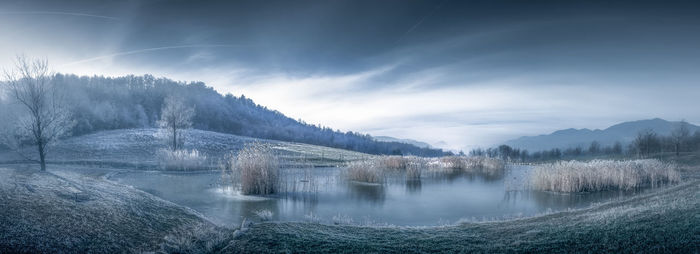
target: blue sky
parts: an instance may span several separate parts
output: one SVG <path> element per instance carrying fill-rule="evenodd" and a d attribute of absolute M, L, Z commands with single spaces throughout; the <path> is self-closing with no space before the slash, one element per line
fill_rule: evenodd
<path fill-rule="evenodd" d="M 55 71 L 89 75 L 151 74 L 181 80 L 203 81 L 223 93 L 244 94 L 259 103 L 305 121 L 338 129 L 422 140 L 435 145 L 455 150 L 492 145 L 518 136 L 541 134 L 564 128 L 603 128 L 622 121 L 659 117 L 669 120 L 685 119 L 694 123 L 700 123 L 698 71 L 700 64 L 700 5 L 693 2 L 529 1 L 450 1 L 3 1 L 0 5 L 0 64 L 7 67 L 16 53 L 48 58 Z"/>

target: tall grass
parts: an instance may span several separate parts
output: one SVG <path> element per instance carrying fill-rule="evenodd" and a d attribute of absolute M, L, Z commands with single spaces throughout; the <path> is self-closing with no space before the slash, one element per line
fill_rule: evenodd
<path fill-rule="evenodd" d="M 491 176 L 502 175 L 505 169 L 505 162 L 502 160 L 494 158 L 479 156 L 472 156 L 468 157 L 462 156 L 448 156 L 440 158 L 440 167 L 436 167 L 438 171 L 458 172 L 469 173 L 479 173 Z"/>
<path fill-rule="evenodd" d="M 195 170 L 205 168 L 207 167 L 207 157 L 196 150 L 179 150 L 173 151 L 169 149 L 161 149 L 156 152 L 156 157 L 161 168 L 168 170 Z"/>
<path fill-rule="evenodd" d="M 371 183 L 384 183 L 384 174 L 381 169 L 377 167 L 373 161 L 354 161 L 356 162 L 351 162 L 348 166 L 346 174 L 348 180 L 360 182 Z"/>
<path fill-rule="evenodd" d="M 394 156 L 379 156 L 374 159 L 373 162 L 383 169 L 398 170 L 406 169 L 406 167 L 411 161 L 416 159 L 414 157 Z"/>
<path fill-rule="evenodd" d="M 589 162 L 569 161 L 564 161 L 536 166 L 531 175 L 531 188 L 538 190 L 564 192 L 578 192 L 612 190 L 628 190 L 650 185 L 654 186 L 666 183 L 676 183 L 680 181 L 680 175 L 673 164 L 665 163 L 655 159 L 631 160 L 624 161 L 602 160 L 594 160 Z"/>
<path fill-rule="evenodd" d="M 240 185 L 241 193 L 245 195 L 262 195 L 273 194 L 279 192 L 281 183 L 280 178 L 280 174 L 279 163 L 271 148 L 263 144 L 257 142 L 246 145 L 238 154 L 238 155 L 230 160 L 228 167 L 233 170 Z"/>

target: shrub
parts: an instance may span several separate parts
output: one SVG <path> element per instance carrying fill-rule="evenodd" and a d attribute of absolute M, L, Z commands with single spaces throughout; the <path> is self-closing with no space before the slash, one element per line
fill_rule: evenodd
<path fill-rule="evenodd" d="M 156 156 L 159 164 L 161 168 L 169 170 L 193 170 L 197 169 L 206 168 L 207 164 L 207 157 L 196 150 L 178 150 L 174 151 L 167 149 L 161 149 L 156 152 Z"/>
<path fill-rule="evenodd" d="M 258 142 L 247 145 L 239 152 L 235 160 L 235 164 L 233 168 L 239 177 L 242 195 L 264 195 L 277 193 L 280 189 L 279 168 L 279 164 L 277 158 L 269 147 Z"/>
<path fill-rule="evenodd" d="M 347 171 L 347 176 L 348 180 L 370 183 L 382 183 L 384 180 L 384 175 L 380 168 L 379 168 L 371 161 L 357 161 L 349 164 Z"/>
<path fill-rule="evenodd" d="M 531 185 L 533 189 L 546 191 L 567 192 L 578 192 L 612 190 L 630 190 L 648 185 L 655 186 L 664 183 L 676 183 L 680 181 L 680 175 L 673 164 L 666 163 L 653 159 L 643 160 L 615 161 L 611 160 L 594 160 L 589 162 L 569 161 L 564 161 L 536 166 L 531 175 Z"/>

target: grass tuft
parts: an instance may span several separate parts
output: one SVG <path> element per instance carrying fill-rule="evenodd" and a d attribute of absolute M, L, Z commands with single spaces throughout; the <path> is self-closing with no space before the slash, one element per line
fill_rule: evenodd
<path fill-rule="evenodd" d="M 202 169 L 207 167 L 207 156 L 203 155 L 197 150 L 179 150 L 173 151 L 169 149 L 161 149 L 156 152 L 156 156 L 159 164 L 162 169 L 169 170 L 195 170 Z"/>

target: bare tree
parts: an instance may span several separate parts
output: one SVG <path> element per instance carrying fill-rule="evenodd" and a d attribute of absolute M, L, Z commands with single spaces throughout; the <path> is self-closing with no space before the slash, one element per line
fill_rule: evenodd
<path fill-rule="evenodd" d="M 174 96 L 169 96 L 165 98 L 162 108 L 160 121 L 159 122 L 160 127 L 166 130 L 168 134 L 168 138 L 171 143 L 171 148 L 175 151 L 180 148 L 184 141 L 182 135 L 181 130 L 192 127 L 192 119 L 194 115 L 194 108 L 186 106 L 183 98 Z"/>
<path fill-rule="evenodd" d="M 639 157 L 647 157 L 654 153 L 658 151 L 661 145 L 659 139 L 657 135 L 652 129 L 647 129 L 639 132 L 637 136 L 631 146 L 638 152 Z"/>
<path fill-rule="evenodd" d="M 599 142 L 597 141 L 592 141 L 588 149 L 588 152 L 592 155 L 596 155 L 600 153 L 601 147 Z"/>
<path fill-rule="evenodd" d="M 46 170 L 46 156 L 48 146 L 69 133 L 75 124 L 64 100 L 61 91 L 55 85 L 53 81 L 53 74 L 48 70 L 48 60 L 30 60 L 23 56 L 17 56 L 15 70 L 5 71 L 6 81 L 4 85 L 10 98 L 18 104 L 20 109 L 13 124 L 4 134 L 2 140 L 7 146 L 20 152 L 23 145 L 34 145 L 38 148 L 39 161 L 42 171 Z"/>
<path fill-rule="evenodd" d="M 685 144 L 690 135 L 690 132 L 688 127 L 688 123 L 684 120 L 682 120 L 673 130 L 671 134 L 672 139 L 674 143 L 675 152 L 678 157 L 682 148 Z"/>

